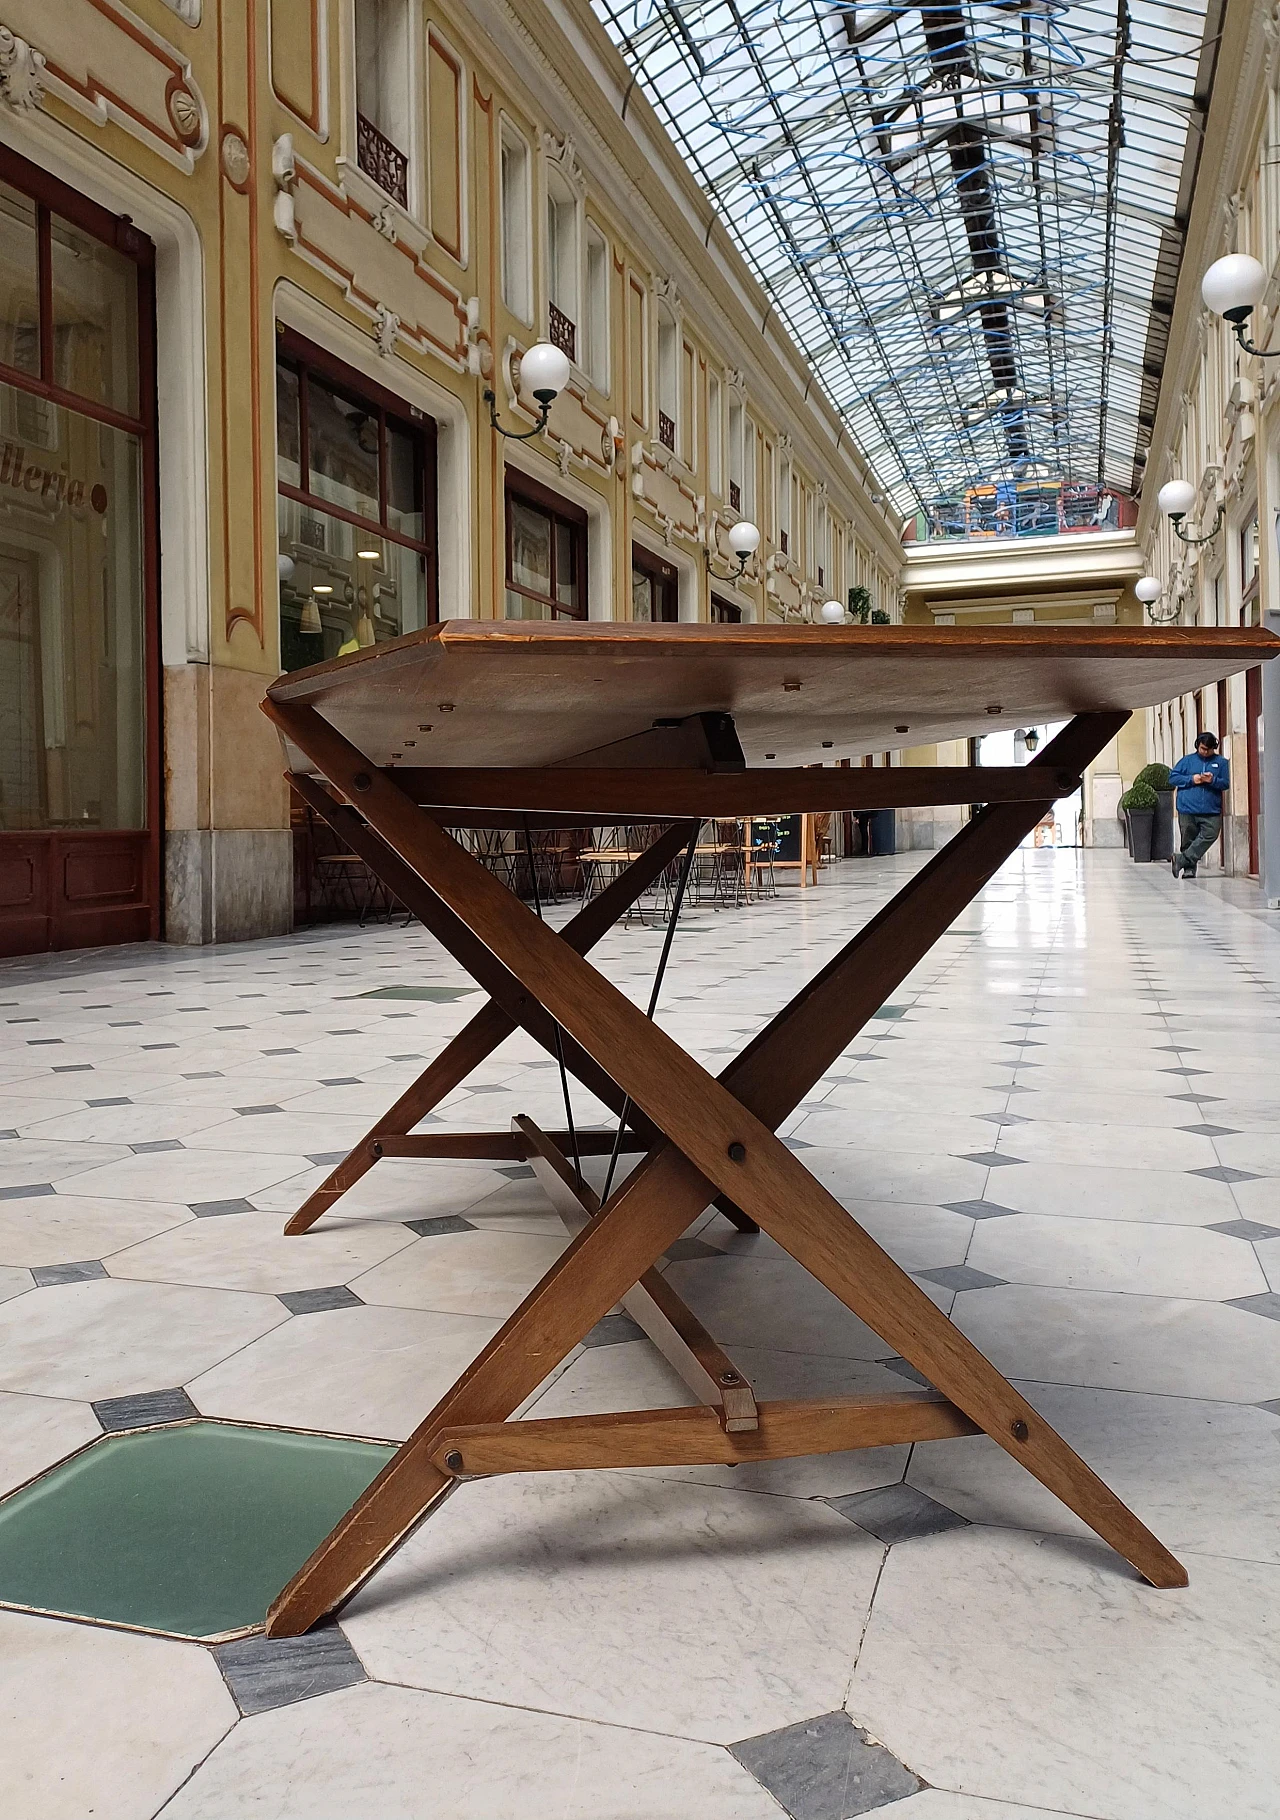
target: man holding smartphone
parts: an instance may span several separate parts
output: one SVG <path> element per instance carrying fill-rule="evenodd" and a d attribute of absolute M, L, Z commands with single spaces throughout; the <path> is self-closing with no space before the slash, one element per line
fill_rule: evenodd
<path fill-rule="evenodd" d="M 1220 838 L 1223 810 L 1223 797 L 1229 786 L 1229 762 L 1217 753 L 1218 739 L 1211 731 L 1197 734 L 1195 751 L 1181 759 L 1171 771 L 1169 782 L 1177 791 L 1176 802 L 1181 838 L 1181 850 L 1171 857 L 1174 877 L 1195 878 L 1198 860 Z"/>

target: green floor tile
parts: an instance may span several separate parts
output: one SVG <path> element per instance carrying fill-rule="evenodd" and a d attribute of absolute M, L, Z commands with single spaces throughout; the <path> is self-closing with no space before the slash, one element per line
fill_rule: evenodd
<path fill-rule="evenodd" d="M 0 1602 L 194 1637 L 209 1637 L 261 1624 L 270 1602 L 395 1451 L 387 1445 L 211 1422 L 199 1422 L 140 1433 L 105 1437 L 0 1504 Z"/>

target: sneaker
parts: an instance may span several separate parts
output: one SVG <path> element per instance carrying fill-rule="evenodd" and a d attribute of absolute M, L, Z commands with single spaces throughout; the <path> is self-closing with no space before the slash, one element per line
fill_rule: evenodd
<path fill-rule="evenodd" d="M 1172 875 L 1176 878 L 1180 875 L 1182 868 L 1182 857 L 1180 853 L 1176 852 L 1172 855 L 1171 863 Z"/>

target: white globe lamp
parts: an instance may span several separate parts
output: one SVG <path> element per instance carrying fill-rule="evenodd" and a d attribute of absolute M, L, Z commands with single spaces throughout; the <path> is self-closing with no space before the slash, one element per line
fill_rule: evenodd
<path fill-rule="evenodd" d="M 753 523 L 746 520 L 740 520 L 730 527 L 727 534 L 727 541 L 733 554 L 739 558 L 740 564 L 745 565 L 746 559 L 758 549 L 761 539 L 760 529 Z"/>
<path fill-rule="evenodd" d="M 822 604 L 819 614 L 821 622 L 828 625 L 835 625 L 843 623 L 846 615 L 842 603 L 834 599 L 830 599 Z"/>
<path fill-rule="evenodd" d="M 1202 299 L 1210 310 L 1235 324 L 1243 323 L 1263 296 L 1267 281 L 1265 269 L 1258 260 L 1246 254 L 1237 253 L 1220 258 L 1209 267 L 1202 280 Z"/>
<path fill-rule="evenodd" d="M 1159 598 L 1162 591 L 1162 585 L 1158 578 L 1150 575 L 1139 578 L 1134 584 L 1134 592 L 1139 601 L 1145 605 L 1149 605 Z"/>
<path fill-rule="evenodd" d="M 1189 482 L 1182 479 L 1173 479 L 1160 488 L 1158 495 L 1158 505 L 1161 512 L 1176 522 L 1185 516 L 1193 508 L 1196 498 L 1196 488 Z"/>
<path fill-rule="evenodd" d="M 538 342 L 531 347 L 520 357 L 520 378 L 540 405 L 549 406 L 568 383 L 571 369 L 569 359 L 561 349 L 549 342 Z"/>

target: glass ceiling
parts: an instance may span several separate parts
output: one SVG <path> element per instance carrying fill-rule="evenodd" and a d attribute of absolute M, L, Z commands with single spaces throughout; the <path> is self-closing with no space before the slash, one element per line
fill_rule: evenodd
<path fill-rule="evenodd" d="M 1181 231 L 1214 57 L 1205 44 L 1207 0 L 1012 0 L 907 6 L 863 0 L 591 0 L 896 505 L 905 513 L 989 481 L 1042 478 L 1137 491 L 1152 421 L 1181 249 Z"/>

